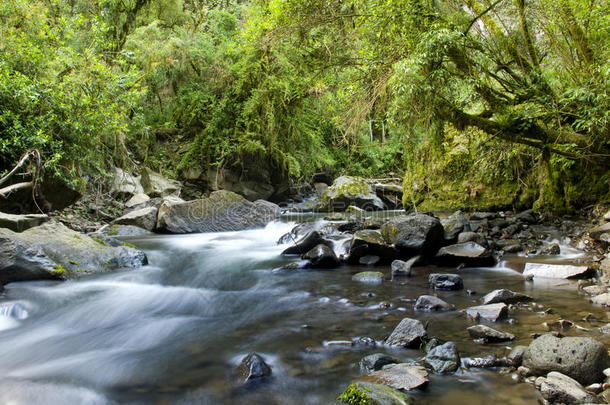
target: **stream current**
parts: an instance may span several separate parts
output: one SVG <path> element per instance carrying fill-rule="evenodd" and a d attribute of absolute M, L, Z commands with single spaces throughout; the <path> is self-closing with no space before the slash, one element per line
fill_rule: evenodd
<path fill-rule="evenodd" d="M 506 355 L 513 345 L 530 343 L 532 333 L 549 331 L 541 324 L 562 318 L 571 320 L 588 331 L 576 327 L 561 333 L 600 337 L 595 328 L 608 322 L 605 310 L 587 303 L 571 280 L 525 282 L 520 272 L 524 259 L 516 255 L 491 268 L 458 270 L 464 280 L 465 290 L 436 292 L 440 298 L 454 305 L 457 310 L 439 313 L 413 312 L 413 302 L 421 294 L 435 294 L 427 286 L 429 272 L 456 272 L 455 268 L 414 267 L 412 277 L 392 280 L 390 267 L 343 266 L 331 271 L 273 271 L 294 259 L 279 255 L 289 245 L 277 245 L 277 240 L 295 226 L 294 218 L 268 224 L 264 229 L 206 234 L 150 236 L 129 240 L 148 254 L 150 265 L 139 269 L 65 282 L 21 282 L 7 285 L 0 302 L 0 404 L 331 404 L 352 380 L 362 375 L 358 365 L 360 358 L 380 351 L 410 362 L 424 357 L 421 351 L 383 347 L 382 342 L 405 316 L 428 322 L 428 335 L 455 342 L 463 359 L 491 354 Z M 457 373 L 443 376 L 432 375 L 426 390 L 412 393 L 421 404 L 536 404 L 540 396 L 531 385 L 514 382 L 509 374 L 503 375 L 494 370 L 461 368 Z M 536 303 L 510 312 L 510 319 L 491 326 L 518 336 L 513 344 L 482 345 L 474 343 L 465 329 L 473 324 L 460 309 L 479 304 L 482 295 L 499 287 L 532 295 Z M 232 371 L 249 351 L 261 354 L 272 368 L 273 376 L 262 382 L 243 386 Z M 366 270 L 382 271 L 387 278 L 380 284 L 365 284 L 351 279 L 354 274 Z M 378 345 L 335 345 L 328 342 L 351 340 L 356 337 L 371 337 Z M 563 255 L 551 261 L 568 262 L 578 257 L 579 252 L 562 245 Z M 315 221 L 318 227 L 327 223 L 313 215 L 298 219 Z M 580 320 L 591 313 L 601 321 L 593 323 Z M 468 296 L 466 289 L 477 292 Z M 554 314 L 544 314 L 549 307 Z"/>

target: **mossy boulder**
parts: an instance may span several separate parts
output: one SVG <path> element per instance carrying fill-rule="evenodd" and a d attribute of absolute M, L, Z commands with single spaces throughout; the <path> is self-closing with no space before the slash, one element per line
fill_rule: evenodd
<path fill-rule="evenodd" d="M 372 188 L 363 178 L 347 176 L 341 176 L 334 181 L 332 186 L 328 187 L 316 203 L 316 209 L 320 211 L 338 211 L 343 212 L 350 206 L 354 206 L 367 211 L 381 210 L 385 208 L 385 204 L 376 194 Z"/>
<path fill-rule="evenodd" d="M 48 223 L 37 227 L 31 228 L 21 233 L 16 233 L 6 229 L 0 229 L 0 283 L 5 284 L 10 282 L 19 281 L 45 279 L 70 279 L 79 278 L 88 274 L 106 272 L 124 268 L 138 268 L 148 263 L 145 253 L 130 246 L 111 246 L 101 239 L 78 233 L 59 223 Z"/>
<path fill-rule="evenodd" d="M 234 231 L 263 227 L 268 223 L 278 218 L 281 214 L 279 206 L 270 202 L 259 200 L 252 202 L 233 192 L 223 190 L 211 193 L 210 197 L 186 202 L 178 202 L 164 201 L 159 208 L 157 223 L 157 228 L 162 231 L 181 234 L 188 233 Z"/>
<path fill-rule="evenodd" d="M 400 391 L 385 385 L 368 382 L 357 382 L 349 385 L 347 389 L 337 398 L 337 405 L 411 405 L 415 402 L 410 396 Z"/>

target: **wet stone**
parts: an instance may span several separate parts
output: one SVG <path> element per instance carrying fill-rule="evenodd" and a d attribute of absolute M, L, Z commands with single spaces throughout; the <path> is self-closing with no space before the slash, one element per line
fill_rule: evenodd
<path fill-rule="evenodd" d="M 431 288 L 441 290 L 459 290 L 463 288 L 463 280 L 459 275 L 455 274 L 446 274 L 434 273 L 429 275 L 428 282 Z"/>
<path fill-rule="evenodd" d="M 508 313 L 507 306 L 501 302 L 496 304 L 492 304 L 470 307 L 466 309 L 467 316 L 475 320 L 482 320 L 494 322 L 507 317 Z"/>
<path fill-rule="evenodd" d="M 237 374 L 246 382 L 270 376 L 272 372 L 271 369 L 260 355 L 256 353 L 251 353 L 244 357 L 239 365 L 236 370 Z"/>
<path fill-rule="evenodd" d="M 361 371 L 367 373 L 380 370 L 385 366 L 389 364 L 395 364 L 400 363 L 400 360 L 392 356 L 382 353 L 374 353 L 376 354 L 368 355 L 361 359 L 360 363 L 360 367 Z"/>
<path fill-rule="evenodd" d="M 474 339 L 481 339 L 487 343 L 494 343 L 514 340 L 515 336 L 509 333 L 502 332 L 489 327 L 484 325 L 475 325 L 468 328 L 467 329 L 470 335 Z"/>

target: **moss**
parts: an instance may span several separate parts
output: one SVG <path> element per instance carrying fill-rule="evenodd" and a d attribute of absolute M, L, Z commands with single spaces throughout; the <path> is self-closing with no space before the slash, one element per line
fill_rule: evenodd
<path fill-rule="evenodd" d="M 365 392 L 371 392 L 368 388 L 352 384 L 336 399 L 340 402 L 344 404 L 355 405 L 377 405 L 377 401 L 375 401 Z"/>
<path fill-rule="evenodd" d="M 77 266 L 80 264 L 74 260 L 70 260 L 69 263 L 73 265 Z"/>
<path fill-rule="evenodd" d="M 107 233 L 107 234 L 111 236 L 115 236 L 119 234 L 119 231 L 115 229 L 112 230 Z"/>
<path fill-rule="evenodd" d="M 120 245 L 123 246 L 132 248 L 136 248 L 136 246 L 132 244 L 127 242 L 124 242 Z"/>
<path fill-rule="evenodd" d="M 53 266 L 53 269 L 54 273 L 58 274 L 63 275 L 67 273 L 67 271 L 62 265 L 58 264 L 58 265 Z"/>
<path fill-rule="evenodd" d="M 91 237 L 94 241 L 106 247 L 111 247 L 110 245 L 101 239 L 97 237 Z"/>

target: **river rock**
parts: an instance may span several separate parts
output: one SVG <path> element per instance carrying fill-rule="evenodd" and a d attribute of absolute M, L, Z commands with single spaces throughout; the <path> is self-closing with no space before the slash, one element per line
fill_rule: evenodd
<path fill-rule="evenodd" d="M 494 329 L 484 325 L 479 324 L 467 328 L 468 332 L 473 339 L 481 339 L 488 343 L 494 343 L 514 340 L 515 336 L 509 333 L 505 333 Z"/>
<path fill-rule="evenodd" d="M 275 204 L 261 200 L 250 202 L 240 195 L 227 191 L 215 191 L 207 198 L 185 202 L 174 203 L 166 201 L 160 206 L 158 214 L 157 229 L 172 233 L 187 233 L 233 231 L 262 227 L 279 217 L 281 213 L 280 208 Z"/>
<path fill-rule="evenodd" d="M 351 278 L 355 281 L 358 281 L 363 283 L 376 284 L 381 284 L 383 281 L 384 277 L 383 273 L 379 272 L 360 272 L 356 274 Z"/>
<path fill-rule="evenodd" d="M 357 264 L 363 256 L 379 256 L 379 263 L 389 263 L 398 257 L 398 253 L 394 247 L 387 245 L 379 231 L 373 230 L 362 230 L 354 233 L 350 246 L 348 259 L 348 263 Z"/>
<path fill-rule="evenodd" d="M 237 376 L 238 375 L 246 382 L 270 376 L 272 372 L 271 368 L 258 353 L 251 353 L 244 357 L 241 362 L 236 369 Z"/>
<path fill-rule="evenodd" d="M 340 262 L 333 250 L 327 246 L 323 244 L 319 244 L 301 257 L 301 258 L 310 262 L 305 266 L 309 268 L 320 269 L 331 269 L 339 266 Z"/>
<path fill-rule="evenodd" d="M 469 267 L 479 267 L 492 266 L 495 264 L 495 260 L 491 254 L 491 251 L 474 242 L 468 242 L 464 243 L 443 247 L 436 253 L 435 261 L 446 266 L 455 266 L 463 264 Z"/>
<path fill-rule="evenodd" d="M 114 173 L 113 181 L 110 192 L 114 196 L 118 198 L 127 199 L 132 197 L 137 194 L 143 194 L 144 192 L 143 188 L 141 184 L 139 176 L 134 176 L 126 172 L 119 168 L 115 168 Z"/>
<path fill-rule="evenodd" d="M 605 346 L 593 338 L 583 337 L 557 337 L 552 334 L 544 334 L 533 341 L 529 346 L 524 355 L 523 366 L 529 368 L 534 375 L 544 375 L 552 371 L 556 371 L 575 379 L 583 385 L 587 385 L 603 381 L 604 377 L 603 371 L 608 365 L 609 358 Z"/>
<path fill-rule="evenodd" d="M 282 252 L 282 255 L 295 254 L 302 254 L 306 253 L 312 249 L 316 246 L 320 244 L 324 244 L 324 240 L 318 231 L 311 231 L 304 236 L 300 239 L 296 241 L 294 245 L 287 248 Z"/>
<path fill-rule="evenodd" d="M 515 219 L 518 221 L 530 224 L 534 224 L 536 223 L 538 219 L 536 215 L 533 210 L 530 209 L 522 212 L 516 215 L 515 214 Z"/>
<path fill-rule="evenodd" d="M 370 186 L 364 179 L 359 177 L 342 176 L 334 180 L 332 185 L 325 190 L 320 198 L 318 198 L 316 205 L 316 209 L 320 211 L 345 211 L 348 206 L 352 205 L 368 211 L 381 210 L 385 208 L 385 206 L 381 199 L 377 196 Z"/>
<path fill-rule="evenodd" d="M 508 308 L 505 304 L 501 303 L 493 304 L 470 307 L 466 309 L 467 316 L 475 320 L 482 320 L 494 322 L 507 317 L 508 313 Z"/>
<path fill-rule="evenodd" d="M 484 246 L 487 242 L 484 236 L 478 233 L 474 232 L 462 232 L 458 235 L 457 240 L 457 244 L 461 244 L 469 242 L 474 242 L 480 245 Z"/>
<path fill-rule="evenodd" d="M 606 306 L 610 306 L 610 293 L 605 292 L 607 293 L 600 294 L 591 298 L 591 301 L 595 304 Z"/>
<path fill-rule="evenodd" d="M 456 346 L 453 342 L 447 342 L 431 349 L 427 354 L 425 358 L 425 363 L 432 368 L 435 373 L 442 374 L 455 372 L 459 368 L 460 362 L 460 358 L 458 350 Z"/>
<path fill-rule="evenodd" d="M 406 363 L 399 363 L 401 364 L 389 365 L 378 371 L 369 374 L 360 378 L 358 382 L 362 381 L 385 385 L 401 391 L 408 391 L 419 388 L 425 387 L 429 383 L 428 374 L 424 367 L 411 365 Z"/>
<path fill-rule="evenodd" d="M 0 211 L 0 228 L 6 228 L 11 230 L 15 232 L 21 232 L 26 230 L 40 225 L 50 220 L 48 216 L 44 214 L 35 214 L 19 215 L 7 214 Z"/>
<path fill-rule="evenodd" d="M 111 225 L 108 225 L 101 228 L 94 233 L 88 235 L 94 237 L 96 237 L 105 240 L 114 238 L 133 237 L 139 237 L 149 235 L 153 235 L 153 233 L 142 228 L 137 226 L 129 225 L 122 225 L 115 224 Z"/>
<path fill-rule="evenodd" d="M 434 273 L 429 275 L 428 282 L 431 288 L 439 290 L 458 290 L 463 289 L 463 280 L 459 275 L 455 274 L 448 274 Z"/>
<path fill-rule="evenodd" d="M 409 395 L 386 385 L 373 383 L 364 381 L 360 381 L 350 385 L 337 399 L 336 405 L 370 404 L 371 405 L 413 405 L 414 401 Z"/>
<path fill-rule="evenodd" d="M 523 273 L 524 278 L 525 277 L 533 276 L 531 277 L 554 278 L 563 279 L 586 278 L 592 273 L 591 269 L 587 266 L 578 266 L 570 265 L 552 264 L 526 263 Z"/>
<path fill-rule="evenodd" d="M 597 240 L 601 240 L 608 239 L 608 236 L 604 237 L 606 238 L 601 237 L 605 234 L 610 234 L 610 222 L 603 224 L 593 228 L 589 230 L 589 233 L 592 238 Z"/>
<path fill-rule="evenodd" d="M 561 251 L 559 244 L 555 243 L 552 243 L 547 245 L 540 249 L 539 254 L 540 255 L 548 256 L 552 256 L 559 255 Z"/>
<path fill-rule="evenodd" d="M 569 405 L 574 405 L 588 403 L 598 403 L 597 398 L 593 395 L 585 390 L 583 386 L 577 381 L 570 377 L 558 372 L 549 372 L 547 377 L 541 380 L 540 385 L 540 390 L 544 398 L 551 403 Z"/>
<path fill-rule="evenodd" d="M 0 229 L 0 283 L 4 284 L 15 281 L 43 279 L 67 279 L 78 278 L 91 273 L 98 273 L 115 270 L 121 268 L 135 268 L 147 264 L 147 258 L 142 251 L 126 246 L 113 247 L 99 239 L 75 232 L 60 223 L 47 223 L 37 227 L 31 228 L 21 233 L 15 233 L 7 229 Z"/>
<path fill-rule="evenodd" d="M 154 230 L 157 220 L 157 215 L 158 209 L 154 207 L 148 207 L 131 212 L 116 219 L 111 223 L 119 225 L 130 225 L 139 227 L 144 229 L 150 231 Z"/>
<path fill-rule="evenodd" d="M 505 289 L 497 289 L 487 294 L 483 297 L 483 301 L 484 305 L 498 303 L 512 304 L 522 302 L 528 302 L 533 300 L 533 298 L 524 294 L 518 293 Z"/>
<path fill-rule="evenodd" d="M 411 274 L 411 269 L 414 264 L 421 260 L 421 256 L 416 256 L 406 261 L 398 260 L 394 260 L 391 264 L 392 277 L 409 277 Z"/>
<path fill-rule="evenodd" d="M 444 241 L 444 229 L 440 222 L 437 218 L 423 214 L 413 214 L 405 216 L 399 216 L 391 219 L 382 225 L 381 229 L 381 233 L 386 242 L 393 245 L 404 255 L 408 257 L 419 255 L 430 257 L 436 253 Z"/>
<path fill-rule="evenodd" d="M 146 167 L 141 170 L 141 183 L 145 193 L 151 197 L 163 197 L 171 195 L 178 195 L 182 187 L 182 184 L 176 180 L 169 179 L 160 174 L 155 172 Z"/>
<path fill-rule="evenodd" d="M 360 368 L 362 372 L 368 373 L 373 371 L 377 371 L 381 369 L 385 366 L 389 364 L 395 364 L 400 363 L 400 360 L 396 358 L 383 353 L 374 353 L 376 354 L 369 355 L 362 358 L 360 362 Z"/>
<path fill-rule="evenodd" d="M 507 357 L 507 359 L 509 362 L 511 366 L 517 368 L 521 366 L 526 349 L 527 351 L 527 346 L 518 345 L 520 346 L 515 346 L 511 351 Z"/>
<path fill-rule="evenodd" d="M 441 311 L 450 310 L 454 307 L 441 299 L 435 296 L 427 295 L 421 295 L 417 300 L 414 307 L 414 311 Z"/>
<path fill-rule="evenodd" d="M 470 358 L 465 361 L 465 366 L 469 368 L 482 368 L 503 367 L 508 365 L 505 359 L 496 357 L 496 356 L 492 354 L 484 357 L 476 357 Z"/>
<path fill-rule="evenodd" d="M 419 347 L 427 337 L 427 333 L 423 325 L 419 320 L 408 318 L 404 318 L 397 326 L 388 338 L 386 339 L 385 344 L 391 346 L 399 346 L 408 348 Z"/>

